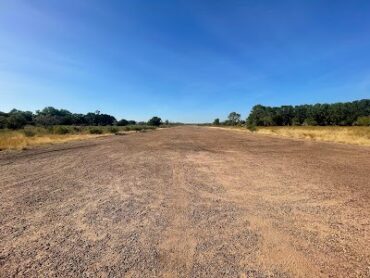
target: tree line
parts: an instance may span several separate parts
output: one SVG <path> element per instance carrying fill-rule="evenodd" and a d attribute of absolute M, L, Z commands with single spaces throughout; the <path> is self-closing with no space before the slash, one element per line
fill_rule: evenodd
<path fill-rule="evenodd" d="M 364 99 L 351 102 L 327 104 L 301 105 L 294 106 L 286 105 L 278 107 L 274 107 L 259 105 L 255 105 L 252 109 L 246 121 L 241 120 L 241 115 L 235 112 L 230 113 L 227 120 L 223 122 L 216 118 L 213 124 L 216 125 L 241 125 L 246 124 L 249 126 L 290 126 L 294 125 L 325 126 L 329 125 L 348 126 L 357 125 L 370 126 L 370 99 Z"/>
<path fill-rule="evenodd" d="M 57 109 L 53 107 L 45 107 L 44 109 L 38 110 L 34 113 L 30 111 L 23 111 L 14 109 L 7 113 L 0 111 L 0 129 L 6 128 L 11 129 L 20 129 L 27 125 L 44 126 L 65 125 L 88 126 L 103 126 L 116 125 L 121 126 L 134 125 L 138 124 L 142 125 L 146 124 L 154 126 L 158 126 L 162 124 L 161 118 L 155 116 L 147 122 L 138 122 L 131 120 L 122 119 L 117 121 L 115 117 L 111 115 L 100 113 L 100 111 L 91 112 L 86 114 L 71 113 L 70 111 L 63 109 Z"/>

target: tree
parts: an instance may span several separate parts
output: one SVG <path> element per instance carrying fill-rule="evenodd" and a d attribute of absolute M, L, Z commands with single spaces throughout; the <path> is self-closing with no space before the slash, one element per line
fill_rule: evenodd
<path fill-rule="evenodd" d="M 25 117 L 20 113 L 12 113 L 7 119 L 7 128 L 12 129 L 19 129 L 24 127 L 27 123 L 27 121 Z"/>
<path fill-rule="evenodd" d="M 0 129 L 6 128 L 7 126 L 7 117 L 0 115 Z"/>
<path fill-rule="evenodd" d="M 125 119 L 122 119 L 116 123 L 118 124 L 116 125 L 121 126 L 127 126 L 129 123 L 130 122 Z"/>
<path fill-rule="evenodd" d="M 235 112 L 231 112 L 228 116 L 228 121 L 230 125 L 237 125 L 240 121 L 240 119 L 241 115 Z"/>
<path fill-rule="evenodd" d="M 213 125 L 220 125 L 220 121 L 219 118 L 217 118 L 213 121 Z"/>
<path fill-rule="evenodd" d="M 148 122 L 148 125 L 153 126 L 160 126 L 162 122 L 161 118 L 160 118 L 156 116 L 152 117 Z"/>
<path fill-rule="evenodd" d="M 291 125 L 354 125 L 359 117 L 365 117 L 370 115 L 370 98 L 362 100 L 344 103 L 325 104 L 305 105 L 294 106 L 268 107 L 257 105 L 253 107 L 248 119 L 248 124 L 252 124 L 259 126 L 278 125 L 276 126 Z"/>

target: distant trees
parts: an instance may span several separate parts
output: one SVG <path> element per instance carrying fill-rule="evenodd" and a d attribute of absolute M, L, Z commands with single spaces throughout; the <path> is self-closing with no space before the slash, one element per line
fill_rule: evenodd
<path fill-rule="evenodd" d="M 341 125 L 346 126 L 367 123 L 361 118 L 370 116 L 370 99 L 364 99 L 364 100 L 342 103 L 306 105 L 273 107 L 258 105 L 254 106 L 247 120 L 248 124 L 259 126 L 276 126 L 299 125 Z"/>
<path fill-rule="evenodd" d="M 38 125 L 42 126 L 65 125 L 90 125 L 97 126 L 112 125 L 116 123 L 116 119 L 112 116 L 107 114 L 101 114 L 98 110 L 94 113 L 80 114 L 74 114 L 67 110 L 63 109 L 57 109 L 53 107 L 46 107 L 41 110 L 37 110 L 35 114 L 29 111 L 22 111 L 14 109 L 8 113 L 0 112 L 0 128 L 18 129 L 22 128 L 26 125 Z"/>
<path fill-rule="evenodd" d="M 88 125 L 97 125 L 101 126 L 108 125 L 113 125 L 116 121 L 115 117 L 112 116 L 107 114 L 93 113 L 89 113 L 87 114 L 86 114 L 85 118 Z"/>
<path fill-rule="evenodd" d="M 236 112 L 231 112 L 228 116 L 226 121 L 221 122 L 219 118 L 216 118 L 213 122 L 212 124 L 218 126 L 216 125 L 232 126 L 241 125 L 245 123 L 242 119 L 241 121 L 241 114 L 240 114 Z"/>
<path fill-rule="evenodd" d="M 231 112 L 228 116 L 228 121 L 230 125 L 236 125 L 240 123 L 240 119 L 241 115 L 240 114 L 235 112 Z"/>
<path fill-rule="evenodd" d="M 129 125 L 129 121 L 126 120 L 126 119 L 122 119 L 118 121 L 117 124 L 119 126 L 125 126 Z"/>
<path fill-rule="evenodd" d="M 32 124 L 34 116 L 32 112 L 26 111 L 22 111 L 14 109 L 8 113 L 0 112 L 0 128 L 4 128 L 15 129 L 21 128 L 28 124 Z"/>
<path fill-rule="evenodd" d="M 160 118 L 156 116 L 153 117 L 148 121 L 148 125 L 153 126 L 159 126 L 163 123 L 162 122 L 161 118 Z"/>

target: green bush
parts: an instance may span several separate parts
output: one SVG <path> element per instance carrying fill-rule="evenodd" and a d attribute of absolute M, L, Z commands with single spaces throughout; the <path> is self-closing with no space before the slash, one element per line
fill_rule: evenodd
<path fill-rule="evenodd" d="M 103 134 L 103 130 L 101 128 L 93 127 L 89 129 L 89 133 L 92 134 Z"/>
<path fill-rule="evenodd" d="M 364 116 L 362 117 L 358 117 L 356 123 L 356 125 L 363 126 L 370 126 L 370 116 Z"/>
<path fill-rule="evenodd" d="M 148 122 L 148 125 L 151 126 L 159 126 L 163 123 L 162 122 L 161 118 L 160 118 L 156 116 L 152 117 Z"/>
<path fill-rule="evenodd" d="M 119 132 L 119 129 L 116 127 L 109 127 L 109 129 L 108 129 L 110 133 L 114 133 L 114 134 Z"/>
<path fill-rule="evenodd" d="M 256 125 L 252 123 L 248 123 L 250 124 L 247 124 L 247 129 L 252 132 L 255 132 L 257 129 Z"/>
<path fill-rule="evenodd" d="M 70 133 L 70 131 L 67 127 L 61 126 L 57 126 L 53 128 L 55 129 L 53 130 L 55 134 L 59 134 L 62 135 Z"/>

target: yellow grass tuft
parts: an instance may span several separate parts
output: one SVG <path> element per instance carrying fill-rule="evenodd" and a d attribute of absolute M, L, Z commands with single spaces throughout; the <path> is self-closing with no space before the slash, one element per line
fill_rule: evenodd
<path fill-rule="evenodd" d="M 39 145 L 61 143 L 76 140 L 80 140 L 90 138 L 97 137 L 97 135 L 85 134 L 70 134 L 62 135 L 50 134 L 46 134 L 36 135 L 32 137 L 27 137 L 23 132 L 19 131 L 10 131 L 8 130 L 0 132 L 0 150 L 20 150 Z"/>
<path fill-rule="evenodd" d="M 341 143 L 353 144 L 366 146 L 370 146 L 370 127 L 362 127 L 356 126 L 350 127 L 328 126 L 285 126 L 283 127 L 258 127 L 256 132 L 261 134 L 276 135 L 286 137 L 302 139 L 307 139 L 321 141 L 325 141 Z"/>

